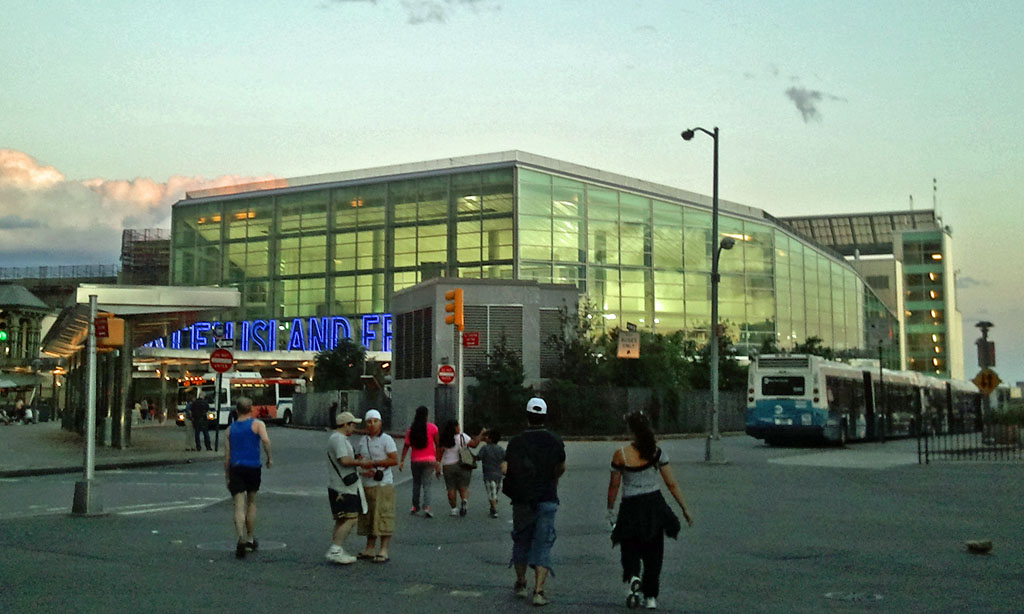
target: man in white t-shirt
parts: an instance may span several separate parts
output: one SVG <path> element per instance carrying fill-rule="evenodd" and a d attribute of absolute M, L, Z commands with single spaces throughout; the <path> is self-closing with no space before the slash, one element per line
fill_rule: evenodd
<path fill-rule="evenodd" d="M 335 418 L 335 429 L 328 441 L 327 450 L 330 467 L 328 492 L 331 511 L 334 522 L 334 528 L 332 534 L 332 544 L 326 555 L 327 560 L 340 564 L 352 564 L 357 558 L 346 553 L 343 548 L 344 542 L 355 525 L 362 509 L 362 503 L 359 491 L 359 470 L 370 466 L 368 461 L 357 460 L 352 446 L 348 439 L 354 431 L 357 423 L 363 422 L 348 411 L 337 414 Z"/>
<path fill-rule="evenodd" d="M 367 498 L 367 511 L 359 516 L 358 533 L 367 537 L 366 547 L 356 556 L 361 559 L 371 560 L 376 563 L 387 563 L 389 559 L 389 543 L 395 527 L 395 495 L 392 467 L 399 463 L 397 446 L 392 437 L 382 430 L 382 421 L 380 412 L 371 408 L 364 416 L 367 432 L 359 441 L 356 447 L 357 459 L 370 462 L 363 474 L 362 484 Z M 377 541 L 380 537 L 380 548 L 377 552 Z"/>

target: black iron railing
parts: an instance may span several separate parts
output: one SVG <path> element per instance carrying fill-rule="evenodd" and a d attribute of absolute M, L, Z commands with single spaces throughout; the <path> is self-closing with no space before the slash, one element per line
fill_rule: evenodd
<path fill-rule="evenodd" d="M 1024 445 L 1022 445 L 1021 432 L 1024 428 L 1017 425 L 992 424 L 984 426 L 982 430 L 973 432 L 937 434 L 933 433 L 923 433 L 918 436 L 918 452 L 919 464 L 928 464 L 932 462 L 951 461 L 1017 461 L 1024 460 Z"/>

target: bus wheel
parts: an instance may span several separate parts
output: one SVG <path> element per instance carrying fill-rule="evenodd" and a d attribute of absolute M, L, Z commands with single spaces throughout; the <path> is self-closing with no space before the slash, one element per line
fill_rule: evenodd
<path fill-rule="evenodd" d="M 288 425 L 292 424 L 292 414 L 291 410 L 285 410 L 284 414 L 283 415 L 283 424 Z"/>

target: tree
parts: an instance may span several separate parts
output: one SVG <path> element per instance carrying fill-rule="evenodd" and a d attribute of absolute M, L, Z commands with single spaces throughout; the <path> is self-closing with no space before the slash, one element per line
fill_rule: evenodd
<path fill-rule="evenodd" d="M 553 335 L 545 342 L 555 350 L 559 359 L 553 379 L 566 380 L 581 385 L 592 385 L 603 383 L 601 366 L 607 360 L 607 336 L 597 333 L 596 325 L 600 317 L 595 304 L 588 298 L 584 298 L 575 314 L 567 308 L 559 309 L 560 323 L 560 334 Z"/>
<path fill-rule="evenodd" d="M 835 351 L 830 347 L 824 346 L 821 338 L 816 336 L 812 336 L 807 338 L 805 342 L 794 345 L 793 353 L 804 354 L 809 354 L 819 356 L 831 360 L 835 358 Z"/>
<path fill-rule="evenodd" d="M 333 349 L 320 352 L 315 356 L 315 386 L 317 390 L 352 390 L 361 388 L 360 376 L 363 374 L 366 357 L 366 349 L 350 339 L 344 339 Z"/>
<path fill-rule="evenodd" d="M 523 421 L 522 410 L 532 392 L 523 386 L 525 374 L 521 357 L 508 343 L 504 334 L 487 355 L 487 364 L 472 371 L 471 375 L 475 378 L 477 383 L 468 387 L 470 406 L 474 420 L 491 429 L 495 428 L 507 432 L 521 428 Z"/>

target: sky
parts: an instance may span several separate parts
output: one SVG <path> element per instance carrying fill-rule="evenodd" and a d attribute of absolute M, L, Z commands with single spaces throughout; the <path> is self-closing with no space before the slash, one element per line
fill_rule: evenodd
<path fill-rule="evenodd" d="M 516 149 L 706 194 L 711 193 L 711 139 L 681 140 L 683 128 L 720 127 L 720 198 L 759 208 L 775 216 L 880 211 L 935 208 L 953 234 L 968 378 L 976 372 L 976 321 L 992 321 L 999 376 L 1006 382 L 1024 381 L 1024 319 L 1018 306 L 1024 297 L 1020 174 L 1024 169 L 1024 37 L 1020 37 L 1024 3 L 996 0 L 972 3 L 942 0 L 866 1 L 508 0 L 378 0 L 29 2 L 0 0 L 0 266 L 116 263 L 122 228 L 169 227 L 170 206 L 188 190 L 276 177 L 292 177 Z"/>

